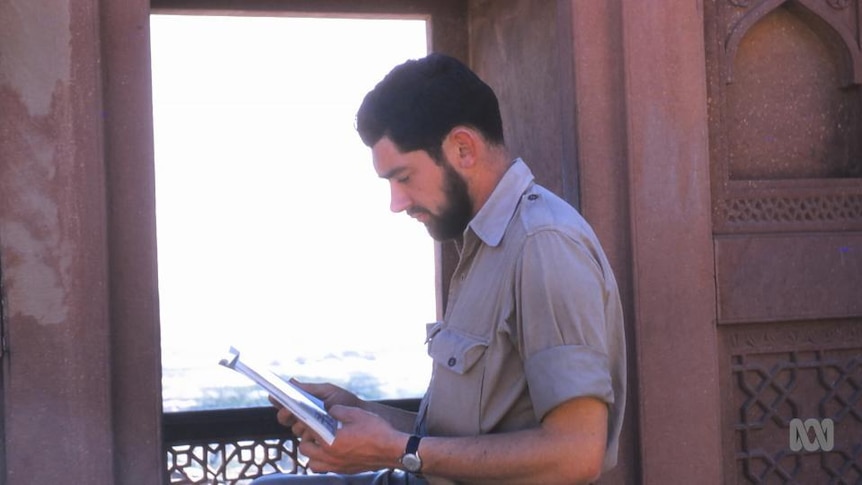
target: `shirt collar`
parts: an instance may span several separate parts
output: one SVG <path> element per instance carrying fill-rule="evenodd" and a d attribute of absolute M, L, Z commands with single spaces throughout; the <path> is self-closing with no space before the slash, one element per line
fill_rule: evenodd
<path fill-rule="evenodd" d="M 512 164 L 501 179 L 488 199 L 470 223 L 468 227 L 488 246 L 495 247 L 500 244 L 506 229 L 514 214 L 521 197 L 534 180 L 534 176 L 527 165 L 522 159 L 518 158 Z"/>

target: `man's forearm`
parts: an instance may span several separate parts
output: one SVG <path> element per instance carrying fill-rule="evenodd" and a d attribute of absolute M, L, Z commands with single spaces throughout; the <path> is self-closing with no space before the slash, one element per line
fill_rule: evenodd
<path fill-rule="evenodd" d="M 596 398 L 573 398 L 547 413 L 539 427 L 526 430 L 468 437 L 424 437 L 419 446 L 423 474 L 476 483 L 514 484 L 525 483 L 587 483 L 596 479 L 601 470 L 607 441 L 607 405 Z M 394 426 L 413 427 L 407 424 L 412 413 L 381 404 L 361 402 L 370 409 L 339 405 L 329 410 L 343 424 L 332 445 L 323 445 L 313 440 L 301 442 L 300 450 L 309 460 L 309 467 L 316 472 L 352 473 L 383 468 L 399 467 L 411 430 L 397 430 Z"/>
<path fill-rule="evenodd" d="M 423 474 L 439 476 L 476 483 L 485 482 L 499 484 L 540 483 L 544 484 L 565 483 L 588 483 L 595 480 L 601 472 L 606 444 L 607 408 L 603 402 L 587 398 L 574 400 L 562 405 L 547 416 L 541 427 L 517 432 L 458 438 L 446 437 L 427 437 L 422 440 L 419 451 L 423 461 Z"/>
<path fill-rule="evenodd" d="M 586 454 L 577 452 L 577 447 L 569 446 L 561 447 L 552 445 L 534 430 L 521 433 L 517 440 L 513 434 L 501 435 L 488 435 L 464 438 L 424 438 L 419 451 L 423 461 L 423 475 L 440 476 L 472 483 L 517 484 L 556 484 L 590 483 L 596 478 L 598 471 L 585 460 L 579 463 Z"/>

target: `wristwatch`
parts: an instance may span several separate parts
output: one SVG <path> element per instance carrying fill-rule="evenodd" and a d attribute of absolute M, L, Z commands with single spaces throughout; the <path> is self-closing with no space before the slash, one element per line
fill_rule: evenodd
<path fill-rule="evenodd" d="M 421 471 L 422 465 L 421 457 L 419 456 L 418 449 L 421 438 L 421 436 L 413 435 L 408 440 L 405 451 L 400 460 L 405 470 L 411 473 L 417 474 Z"/>

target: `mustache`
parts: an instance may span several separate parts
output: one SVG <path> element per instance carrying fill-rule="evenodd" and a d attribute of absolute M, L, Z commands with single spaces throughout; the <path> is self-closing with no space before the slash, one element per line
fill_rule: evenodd
<path fill-rule="evenodd" d="M 414 217 L 418 214 L 426 214 L 431 215 L 430 211 L 422 207 L 416 206 L 414 207 L 408 208 L 406 212 L 409 216 Z"/>

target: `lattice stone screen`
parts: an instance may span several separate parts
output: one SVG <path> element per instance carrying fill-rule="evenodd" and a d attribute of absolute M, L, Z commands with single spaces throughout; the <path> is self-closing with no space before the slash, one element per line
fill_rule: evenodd
<path fill-rule="evenodd" d="M 727 333 L 725 344 L 731 355 L 726 363 L 730 376 L 731 399 L 725 403 L 725 419 L 733 428 L 732 444 L 724 448 L 735 450 L 733 458 L 740 483 L 829 483 L 842 484 L 862 482 L 862 445 L 858 439 L 862 434 L 862 353 L 852 344 L 862 330 L 859 321 L 837 321 L 823 323 L 820 329 L 803 323 L 744 326 Z M 813 451 L 793 451 L 790 443 L 791 421 L 800 417 L 828 418 L 834 422 L 833 448 Z"/>
<path fill-rule="evenodd" d="M 262 475 L 278 472 L 295 473 L 303 473 L 304 469 L 299 463 L 296 445 L 291 439 L 240 440 L 233 442 L 182 444 L 171 446 L 167 451 L 167 464 L 170 484 L 244 484 Z"/>
<path fill-rule="evenodd" d="M 163 416 L 163 436 L 165 445 L 167 482 L 173 484 L 246 484 L 259 476 L 278 472 L 304 474 L 303 459 L 299 454 L 297 441 L 291 436 L 289 429 L 281 427 L 276 421 L 274 408 L 245 408 L 235 409 L 168 413 Z"/>

